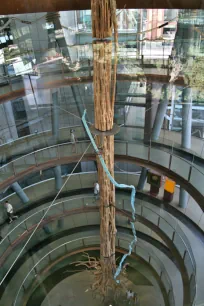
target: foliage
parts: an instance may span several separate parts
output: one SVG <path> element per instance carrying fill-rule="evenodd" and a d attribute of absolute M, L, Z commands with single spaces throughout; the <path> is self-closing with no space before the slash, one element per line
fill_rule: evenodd
<path fill-rule="evenodd" d="M 169 82 L 172 83 L 177 79 L 179 75 L 183 68 L 183 66 L 180 60 L 180 58 L 176 58 L 176 57 L 172 59 L 171 59 L 170 63 L 170 67 L 172 68 L 170 75 L 170 79 Z"/>
<path fill-rule="evenodd" d="M 203 91 L 204 87 L 204 58 L 202 57 L 199 57 L 195 58 L 189 58 L 186 65 L 185 64 L 183 72 L 184 74 L 184 78 L 185 84 L 190 86 L 191 88 L 195 88 L 201 91 Z"/>
<path fill-rule="evenodd" d="M 5 60 L 11 60 L 11 59 L 16 57 L 20 55 L 20 50 L 18 48 L 12 49 L 14 48 L 10 49 L 7 47 L 8 48 L 4 48 L 4 56 Z"/>

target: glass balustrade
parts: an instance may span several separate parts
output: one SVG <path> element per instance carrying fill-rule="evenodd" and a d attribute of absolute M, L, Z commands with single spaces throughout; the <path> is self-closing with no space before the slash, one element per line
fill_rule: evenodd
<path fill-rule="evenodd" d="M 156 225 L 172 242 L 178 251 L 181 257 L 187 273 L 191 287 L 192 292 L 191 293 L 192 300 L 194 302 L 196 286 L 196 264 L 192 250 L 187 238 L 179 226 L 176 220 L 172 218 L 170 214 L 161 215 L 146 202 L 142 200 L 137 199 L 136 208 L 136 214 Z M 47 208 L 44 204 L 44 207 L 36 210 L 33 214 L 29 214 L 28 217 L 22 216 L 15 223 L 15 227 L 7 233 L 1 242 L 0 247 L 2 251 L 2 255 L 0 261 L 2 267 L 1 272 L 2 279 L 7 275 L 8 271 L 13 269 L 12 265 L 15 261 L 20 251 L 30 235 L 47 210 Z M 30 248 L 41 241 L 42 241 L 43 237 L 52 233 L 54 229 L 52 225 L 53 220 L 58 220 L 57 226 L 59 226 L 59 221 L 69 215 L 68 212 L 73 209 L 79 211 L 94 206 L 93 200 L 94 198 L 90 196 L 86 196 L 82 198 L 78 197 L 63 201 L 59 201 L 52 206 L 41 225 L 39 229 L 34 235 L 33 239 L 29 243 Z M 131 212 L 130 204 L 128 200 L 122 200 L 122 206 L 119 211 L 123 212 L 123 210 Z M 25 254 L 26 249 L 20 254 L 20 258 Z M 77 222 L 75 218 L 75 227 Z M 70 223 L 69 228 L 73 225 Z M 79 225 L 82 224 L 80 220 Z M 146 260 L 149 260 L 147 256 Z"/>

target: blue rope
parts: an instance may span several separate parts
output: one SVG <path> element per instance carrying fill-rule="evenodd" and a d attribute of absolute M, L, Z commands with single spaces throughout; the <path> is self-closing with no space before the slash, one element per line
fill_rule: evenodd
<path fill-rule="evenodd" d="M 133 185 L 119 184 L 117 183 L 111 175 L 97 146 L 86 122 L 85 115 L 86 117 L 86 110 L 84 110 L 84 113 L 82 117 L 82 121 L 92 144 L 96 153 L 97 153 L 100 160 L 102 166 L 108 177 L 112 183 L 114 185 L 118 188 L 125 188 L 132 189 L 131 194 L 131 198 L 132 216 L 133 222 L 130 222 L 134 238 L 129 245 L 129 252 L 126 254 L 124 254 L 114 275 L 114 279 L 115 279 L 117 283 L 119 283 L 119 279 L 118 281 L 117 278 L 121 272 L 123 263 L 127 257 L 127 256 L 131 255 L 132 250 L 134 245 L 137 241 L 136 231 L 134 223 L 135 219 L 135 204 L 134 206 L 136 190 L 134 186 Z"/>

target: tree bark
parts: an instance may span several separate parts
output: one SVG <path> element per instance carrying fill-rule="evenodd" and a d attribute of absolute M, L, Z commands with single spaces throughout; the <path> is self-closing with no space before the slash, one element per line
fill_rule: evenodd
<path fill-rule="evenodd" d="M 113 126 L 114 108 L 114 97 L 115 87 L 114 78 L 112 79 L 112 41 L 104 39 L 112 36 L 113 24 L 115 21 L 115 1 L 109 0 L 92 0 L 92 25 L 93 37 L 97 37 L 97 40 L 93 42 L 93 61 L 94 67 L 93 74 L 94 98 L 95 128 L 101 131 L 106 131 L 111 130 Z M 100 187 L 100 216 L 101 220 L 100 225 L 100 256 L 102 273 L 101 284 L 101 288 L 104 295 L 108 294 L 108 286 L 113 279 L 113 275 L 116 269 L 115 254 L 115 237 L 116 233 L 115 220 L 115 186 L 111 183 L 100 162 L 99 157 L 97 157 L 98 171 L 98 179 Z M 114 176 L 114 136 L 106 136 L 102 137 L 98 136 L 96 140 L 98 145 L 102 150 L 102 155 L 111 175 Z M 114 73 L 116 73 L 114 68 Z"/>
<path fill-rule="evenodd" d="M 116 232 L 115 221 L 115 188 L 108 178 L 99 160 L 97 158 L 98 164 L 98 176 L 100 188 L 100 216 L 101 220 L 100 225 L 100 254 L 102 273 L 102 289 L 103 287 L 106 294 L 107 287 L 109 280 L 113 280 L 113 274 L 116 268 L 115 257 L 115 236 Z M 114 176 L 114 136 L 110 136 L 108 137 L 104 137 L 103 148 L 103 157 L 108 168 L 112 176 Z"/>

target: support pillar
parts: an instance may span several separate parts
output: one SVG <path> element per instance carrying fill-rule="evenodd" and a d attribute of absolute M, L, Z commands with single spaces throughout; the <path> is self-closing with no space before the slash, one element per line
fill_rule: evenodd
<path fill-rule="evenodd" d="M 152 128 L 152 91 L 151 93 L 152 88 L 152 84 L 147 83 L 146 86 L 146 97 L 145 114 L 145 118 L 144 135 L 144 143 L 149 143 L 151 138 Z"/>
<path fill-rule="evenodd" d="M 180 187 L 179 202 L 179 207 L 183 209 L 185 209 L 187 207 L 188 199 L 189 196 L 185 189 L 181 188 Z"/>
<path fill-rule="evenodd" d="M 169 85 L 165 84 L 162 87 L 162 97 L 158 106 L 156 116 L 155 118 L 153 127 L 152 132 L 152 141 L 157 141 L 160 135 L 161 129 L 163 124 L 164 118 L 168 104 L 167 90 L 168 86 Z"/>
<path fill-rule="evenodd" d="M 56 144 L 58 143 L 59 135 L 59 114 L 58 95 L 58 91 L 56 91 L 52 93 L 52 129 L 53 139 L 53 143 Z M 62 179 L 61 170 L 61 166 L 56 166 L 54 169 L 55 183 L 55 187 L 58 192 L 62 186 Z"/>
<path fill-rule="evenodd" d="M 146 167 L 145 169 L 143 166 L 140 176 L 140 178 L 138 184 L 137 189 L 142 191 L 144 188 L 146 182 L 147 176 L 148 171 Z"/>
<path fill-rule="evenodd" d="M 56 91 L 52 93 L 52 132 L 54 145 L 58 143 L 59 135 L 59 112 L 58 95 L 58 91 Z"/>
<path fill-rule="evenodd" d="M 182 103 L 183 101 L 182 108 L 182 147 L 186 149 L 190 149 L 191 147 L 191 139 L 192 121 L 192 89 L 190 88 L 186 88 L 183 90 L 182 97 Z"/>
<path fill-rule="evenodd" d="M 4 112 L 5 113 L 1 115 L 3 115 L 6 122 L 7 128 L 4 133 L 5 137 L 5 140 L 9 141 L 13 140 L 18 139 L 18 134 L 16 124 L 12 107 L 12 102 L 10 101 L 7 102 L 2 104 L 2 108 Z"/>
<path fill-rule="evenodd" d="M 54 169 L 55 183 L 55 187 L 58 192 L 61 188 L 63 183 L 62 181 L 61 166 L 59 165 L 60 166 L 56 166 Z"/>
<path fill-rule="evenodd" d="M 152 90 L 152 84 L 147 83 L 146 86 L 146 98 L 145 113 L 145 117 L 144 136 L 144 143 L 150 144 L 151 135 L 152 131 Z M 144 167 L 143 166 L 142 170 L 138 184 L 138 190 L 143 190 L 146 181 L 147 175 L 148 170 Z"/>
<path fill-rule="evenodd" d="M 16 182 L 11 185 L 11 186 L 14 192 L 16 192 L 16 193 L 20 199 L 24 204 L 28 202 L 29 202 L 29 198 L 28 197 L 24 191 L 21 187 L 18 182 Z"/>
<path fill-rule="evenodd" d="M 174 112 L 175 99 L 176 91 L 176 87 L 174 84 L 172 87 L 172 95 L 171 104 L 170 117 L 169 126 L 169 130 L 172 130 L 173 126 Z"/>
<path fill-rule="evenodd" d="M 182 148 L 189 149 L 191 148 L 191 140 L 192 120 L 192 89 L 190 88 L 185 88 L 184 90 L 183 88 L 182 99 L 182 144 L 181 142 Z M 188 193 L 182 188 L 180 188 L 179 207 L 184 208 L 188 207 L 187 206 L 188 200 Z"/>
<path fill-rule="evenodd" d="M 185 18 L 185 13 L 189 19 L 194 18 L 192 10 L 192 16 L 190 15 L 189 10 L 184 10 L 180 12 L 177 26 L 177 30 L 174 42 L 174 47 L 175 48 L 171 49 L 176 51 L 176 56 L 179 60 L 180 53 L 186 61 L 190 58 L 189 57 L 194 55 L 193 50 L 195 41 L 194 38 L 195 33 L 193 25 L 183 23 L 182 19 Z M 183 101 L 182 108 L 182 139 L 181 146 L 186 149 L 191 149 L 191 139 L 192 117 L 192 88 L 184 88 L 182 95 L 182 103 Z M 180 187 L 180 193 L 179 206 L 182 208 L 186 208 L 188 199 L 188 193 Z M 181 22 L 179 21 L 181 16 Z"/>

